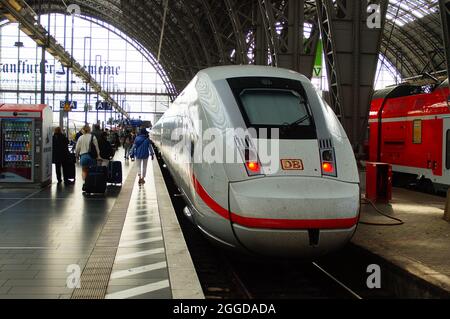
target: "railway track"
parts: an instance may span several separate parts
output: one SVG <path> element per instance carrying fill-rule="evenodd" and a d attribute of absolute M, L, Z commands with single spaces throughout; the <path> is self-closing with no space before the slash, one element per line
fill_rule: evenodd
<path fill-rule="evenodd" d="M 363 298 L 336 278 L 315 262 L 277 261 L 249 259 L 247 260 L 237 259 L 233 256 L 229 256 L 232 270 L 236 278 L 238 278 L 250 299 L 361 299 Z"/>
<path fill-rule="evenodd" d="M 276 260 L 242 255 L 219 248 L 210 243 L 183 214 L 185 203 L 171 177 L 162 160 L 158 158 L 168 190 L 191 255 L 205 295 L 206 299 L 355 299 L 378 298 L 392 298 L 391 293 L 381 292 L 373 292 L 364 287 L 366 280 L 366 274 L 362 271 L 366 261 L 358 260 L 359 255 L 350 248 L 339 254 L 332 255 L 318 261 Z M 353 276 L 352 280 L 347 279 Z M 350 280 L 351 284 L 347 284 Z"/>

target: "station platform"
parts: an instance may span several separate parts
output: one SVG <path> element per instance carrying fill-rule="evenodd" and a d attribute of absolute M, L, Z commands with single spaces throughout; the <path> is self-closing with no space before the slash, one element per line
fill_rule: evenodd
<path fill-rule="evenodd" d="M 379 226 L 360 224 L 352 241 L 356 245 L 381 258 L 399 269 L 404 277 L 411 279 L 405 284 L 410 285 L 428 286 L 430 293 L 416 292 L 423 297 L 430 297 L 439 296 L 450 297 L 450 223 L 444 220 L 445 198 L 401 188 L 393 188 L 393 198 L 389 205 L 376 203 L 375 207 L 369 203 L 363 201 L 361 221 L 376 224 L 398 224 L 396 220 L 391 220 L 379 214 L 377 210 L 404 221 L 404 225 L 390 226 Z M 415 289 L 411 287 L 406 287 L 402 290 L 414 294 Z M 400 282 L 391 284 L 397 285 L 396 289 L 400 289 L 405 283 Z M 363 188 L 365 178 L 361 177 Z"/>
<path fill-rule="evenodd" d="M 109 186 L 105 196 L 84 196 L 82 190 L 81 168 L 77 169 L 77 182 L 72 186 L 53 184 L 43 189 L 12 189 L 0 188 L 0 299 L 126 299 L 130 298 L 157 299 L 203 299 L 203 293 L 174 211 L 159 167 L 156 161 L 149 163 L 146 185 L 139 187 L 137 181 L 137 169 L 134 162 L 124 162 L 123 153 L 119 151 L 116 156 L 116 160 L 122 159 L 123 165 L 123 187 Z"/>

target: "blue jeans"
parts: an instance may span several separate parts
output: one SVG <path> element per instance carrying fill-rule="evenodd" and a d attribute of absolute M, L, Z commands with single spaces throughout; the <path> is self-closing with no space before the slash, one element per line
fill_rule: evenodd
<path fill-rule="evenodd" d="M 82 154 L 80 157 L 80 165 L 84 168 L 88 168 L 94 166 L 96 166 L 96 160 L 92 159 L 92 158 L 87 152 L 86 154 Z"/>

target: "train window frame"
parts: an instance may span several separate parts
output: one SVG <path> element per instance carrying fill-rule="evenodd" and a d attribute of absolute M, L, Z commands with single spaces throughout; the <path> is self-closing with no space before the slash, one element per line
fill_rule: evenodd
<path fill-rule="evenodd" d="M 271 138 L 271 129 L 280 129 L 279 139 L 286 140 L 300 139 L 303 140 L 317 140 L 317 133 L 315 121 L 307 94 L 300 81 L 292 79 L 266 77 L 262 76 L 255 76 L 253 77 L 244 77 L 228 78 L 227 81 L 237 103 L 247 128 L 255 128 L 258 134 L 259 134 L 260 129 L 266 129 L 269 135 L 268 138 Z M 306 111 L 310 119 L 310 125 L 306 126 L 299 126 L 289 130 L 282 130 L 287 126 L 283 125 L 258 125 L 251 123 L 241 99 L 241 93 L 247 90 L 253 90 L 262 90 L 260 91 L 275 90 L 290 91 L 300 95 L 304 99 L 306 107 Z"/>
<path fill-rule="evenodd" d="M 417 119 L 413 121 L 412 129 L 413 129 L 412 135 L 413 139 L 413 144 L 422 144 L 422 140 L 423 130 L 422 120 L 418 119 Z"/>
<path fill-rule="evenodd" d="M 450 170 L 450 129 L 446 131 L 446 169 L 449 170 Z"/>
<path fill-rule="evenodd" d="M 255 89 L 246 89 L 242 90 L 239 96 L 242 102 L 244 95 L 253 93 L 261 95 L 282 94 L 286 95 L 290 95 L 297 98 L 301 101 L 300 105 L 304 108 L 305 114 L 302 116 L 308 116 L 308 125 L 305 126 L 311 126 L 310 122 L 312 118 L 309 110 L 309 106 L 303 96 L 297 92 L 293 90 L 275 89 Z M 245 112 L 251 123 L 251 125 L 260 126 L 271 126 L 269 127 L 278 126 L 275 124 L 257 124 L 252 120 L 250 120 L 249 111 L 248 107 L 242 103 L 245 110 Z M 289 125 L 290 123 L 285 122 Z"/>

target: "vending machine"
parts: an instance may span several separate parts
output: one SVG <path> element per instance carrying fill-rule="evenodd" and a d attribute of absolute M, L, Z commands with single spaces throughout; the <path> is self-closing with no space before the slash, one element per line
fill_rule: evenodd
<path fill-rule="evenodd" d="M 45 186 L 52 182 L 52 135 L 53 113 L 50 107 L 46 105 L 24 105 L 0 104 L 0 152 L 1 156 L 0 165 L 0 184 L 12 184 L 35 185 Z"/>

